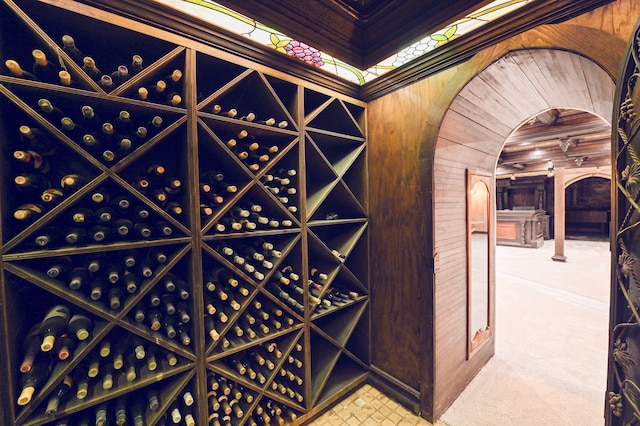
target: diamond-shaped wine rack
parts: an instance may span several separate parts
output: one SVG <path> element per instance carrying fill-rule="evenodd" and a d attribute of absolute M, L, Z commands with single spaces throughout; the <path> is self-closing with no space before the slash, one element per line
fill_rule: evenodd
<path fill-rule="evenodd" d="M 0 334 L 9 340 L 7 383 L 5 420 L 17 425 L 55 424 L 59 420 L 78 425 L 88 418 L 92 423 L 155 424 L 167 418 L 176 423 L 227 421 L 232 424 L 295 423 L 335 400 L 341 389 L 355 387 L 366 379 L 369 362 L 368 323 L 368 236 L 364 107 L 207 53 L 66 9 L 30 0 L 17 3 L 5 0 L 0 3 L 0 56 L 5 67 L 0 70 L 0 136 L 3 140 L 4 186 L 1 191 L 3 293 L 0 300 L 10 319 Z M 35 372 L 41 376 L 32 393 L 21 384 Z M 32 67 L 35 56 L 46 58 L 51 68 Z M 111 42 L 96 44 L 107 33 Z"/>

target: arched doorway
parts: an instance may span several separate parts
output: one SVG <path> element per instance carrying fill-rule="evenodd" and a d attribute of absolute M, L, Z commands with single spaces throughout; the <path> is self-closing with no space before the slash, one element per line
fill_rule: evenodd
<path fill-rule="evenodd" d="M 434 252 L 438 256 L 440 268 L 434 279 L 436 295 L 457 292 L 467 298 L 465 272 L 468 266 L 467 253 L 463 250 L 465 237 L 464 200 L 465 193 L 464 176 L 467 170 L 472 169 L 494 174 L 498 158 L 508 136 L 531 117 L 556 108 L 570 108 L 587 111 L 605 120 L 610 121 L 615 88 L 612 77 L 597 64 L 589 59 L 574 53 L 556 49 L 533 49 L 513 51 L 494 62 L 468 82 L 460 91 L 447 110 L 438 133 L 434 158 L 434 196 Z M 495 339 L 472 357 L 465 361 L 456 373 L 443 368 L 436 371 L 435 381 L 445 383 L 451 374 L 466 375 L 471 379 L 493 355 L 495 348 Z M 461 302 L 457 309 L 448 313 L 448 320 L 435 332 L 439 335 L 450 333 L 460 334 L 459 329 L 464 328 L 467 314 L 466 308 Z M 448 350 L 447 357 L 462 359 L 465 347 Z M 454 269 L 462 271 L 458 274 L 453 273 Z M 495 302 L 495 292 L 491 298 Z"/>
<path fill-rule="evenodd" d="M 565 226 L 565 231 L 567 239 L 609 239 L 611 215 L 611 178 L 587 175 L 566 183 L 565 196 L 566 203 Z"/>

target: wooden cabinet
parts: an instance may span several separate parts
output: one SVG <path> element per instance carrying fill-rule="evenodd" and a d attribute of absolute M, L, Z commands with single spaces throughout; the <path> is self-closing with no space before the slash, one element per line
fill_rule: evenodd
<path fill-rule="evenodd" d="M 2 141 L 0 201 L 2 247 L 0 379 L 6 384 L 0 392 L 0 423 L 22 425 L 95 423 L 96 413 L 104 409 L 110 424 L 123 403 L 130 423 L 138 400 L 144 403 L 141 410 L 145 424 L 171 424 L 176 408 L 183 416 L 177 424 L 188 424 L 189 412 L 199 426 L 228 416 L 232 425 L 252 424 L 253 417 L 300 424 L 366 381 L 370 362 L 369 329 L 366 129 L 364 104 L 310 88 L 295 80 L 220 58 L 210 46 L 181 45 L 147 33 L 142 25 L 133 29 L 73 11 L 74 1 L 54 6 L 35 1 L 0 2 L 0 58 L 15 61 L 30 73 L 33 49 L 41 49 L 57 71 L 68 70 L 72 83 L 68 87 L 57 81 L 33 81 L 11 73 L 5 66 L 0 73 L 0 137 Z M 92 319 L 89 338 L 75 341 L 70 357 L 62 360 L 55 350 L 37 355 L 52 368 L 27 404 L 18 405 L 25 337 L 55 304 Z M 106 87 L 82 68 L 82 57 L 91 56 L 102 73 L 109 76 L 121 65 L 129 68 L 130 77 Z M 46 415 L 45 406 L 67 375 L 73 379 L 71 397 L 52 415 Z M 48 169 L 19 161 L 17 151 L 39 152 Z M 71 35 L 82 55 L 62 49 L 62 35 Z M 19 133 L 22 125 L 37 133 L 41 142 L 31 142 Z M 17 187 L 15 177 L 24 174 L 39 185 Z M 131 66 L 133 54 L 143 57 L 143 70 L 135 71 Z M 97 119 L 83 116 L 83 106 L 91 106 Z M 63 116 L 72 119 L 75 129 L 61 127 Z M 149 395 L 156 393 L 160 404 L 148 407 Z M 164 94 L 157 93 L 159 79 L 168 83 Z M 102 131 L 105 121 L 114 125 L 114 134 Z M 83 381 L 88 381 L 87 396 L 77 391 Z M 169 77 L 177 69 L 182 76 L 174 84 Z M 91 366 L 96 360 L 101 367 L 95 378 Z M 140 97 L 141 86 L 149 91 L 146 100 Z M 112 362 L 122 352 L 123 365 Z M 47 113 L 43 99 L 55 108 Z M 16 210 L 29 211 L 24 220 Z"/>
<path fill-rule="evenodd" d="M 523 247 L 538 248 L 544 244 L 545 229 L 544 225 L 546 216 L 542 210 L 498 210 L 496 213 L 496 243 L 499 245 L 506 245 Z"/>

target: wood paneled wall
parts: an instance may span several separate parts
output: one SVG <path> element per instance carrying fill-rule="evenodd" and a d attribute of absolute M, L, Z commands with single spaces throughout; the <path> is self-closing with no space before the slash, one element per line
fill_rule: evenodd
<path fill-rule="evenodd" d="M 413 84 L 368 104 L 369 140 L 372 321 L 372 362 L 374 366 L 419 393 L 421 415 L 431 421 L 439 418 L 491 355 L 491 347 L 466 361 L 466 281 L 464 169 L 468 168 L 493 172 L 504 140 L 513 129 L 532 115 L 552 106 L 566 106 L 587 109 L 610 121 L 613 96 L 613 79 L 621 62 L 626 42 L 640 13 L 639 2 L 619 1 L 564 23 L 541 26 L 483 51 L 465 63 Z M 561 49 L 517 52 L 522 49 Z"/>

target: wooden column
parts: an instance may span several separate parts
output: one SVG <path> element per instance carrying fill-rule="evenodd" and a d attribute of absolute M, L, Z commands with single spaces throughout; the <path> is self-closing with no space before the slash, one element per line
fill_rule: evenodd
<path fill-rule="evenodd" d="M 565 171 L 563 167 L 555 168 L 554 175 L 554 239 L 555 251 L 552 257 L 553 261 L 566 261 L 566 256 L 564 255 L 565 231 L 565 194 L 564 187 Z"/>

